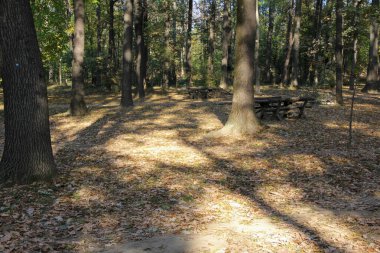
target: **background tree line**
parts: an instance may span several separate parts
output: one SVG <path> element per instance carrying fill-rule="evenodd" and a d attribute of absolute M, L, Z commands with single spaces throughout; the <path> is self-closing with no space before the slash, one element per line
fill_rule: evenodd
<path fill-rule="evenodd" d="M 371 1 L 354 0 L 350 1 L 294 0 L 289 1 L 275 0 L 263 0 L 258 3 L 259 22 L 258 65 L 260 70 L 259 81 L 263 83 L 275 83 L 294 86 L 323 85 L 334 86 L 336 81 L 336 48 L 337 17 L 342 14 L 342 72 L 344 83 L 353 87 L 355 79 L 366 78 L 369 65 L 375 65 L 372 76 L 378 68 L 378 60 L 369 58 L 370 47 L 378 58 L 378 36 L 379 4 L 377 0 Z M 143 66 L 144 84 L 148 89 L 154 85 L 171 86 L 185 86 L 190 81 L 196 85 L 220 85 L 224 88 L 231 84 L 233 64 L 236 18 L 236 2 L 232 0 L 166 1 L 145 1 L 134 1 L 133 25 L 133 86 L 138 87 L 138 72 L 136 68 L 140 51 Z M 92 0 L 85 3 L 85 34 L 84 80 L 86 84 L 110 90 L 119 90 L 122 67 L 122 60 L 124 37 L 124 24 L 123 19 L 126 9 L 126 0 L 114 0 L 100 1 Z M 62 83 L 70 82 L 72 57 L 70 40 L 73 33 L 73 4 L 69 1 L 33 0 L 32 3 L 39 40 L 47 75 L 50 81 Z M 142 41 L 143 50 L 139 50 L 139 37 Z M 370 27 L 374 34 L 371 42 Z M 379 79 L 377 75 L 371 79 Z"/>

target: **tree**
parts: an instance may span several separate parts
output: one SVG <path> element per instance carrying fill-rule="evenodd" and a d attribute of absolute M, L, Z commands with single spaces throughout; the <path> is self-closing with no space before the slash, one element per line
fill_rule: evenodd
<path fill-rule="evenodd" d="M 207 81 L 207 85 L 212 86 L 213 86 L 214 82 L 214 63 L 215 43 L 215 39 L 216 35 L 215 33 L 216 23 L 215 25 L 216 19 L 216 0 L 211 0 L 210 6 L 210 10 L 208 24 L 209 24 L 208 35 L 208 56 Z"/>
<path fill-rule="evenodd" d="M 299 60 L 300 40 L 300 30 L 301 24 L 302 4 L 302 0 L 296 0 L 296 5 L 294 21 L 293 36 L 293 50 L 292 65 L 291 82 L 291 86 L 296 89 L 299 85 Z"/>
<path fill-rule="evenodd" d="M 144 16 L 143 5 L 142 0 L 134 0 L 135 17 L 135 30 L 137 55 L 136 58 L 136 70 L 137 86 L 139 97 L 140 99 L 144 99 L 145 95 L 144 84 L 144 79 L 143 72 L 144 74 L 143 66 L 144 68 L 143 62 L 144 46 L 145 48 L 144 41 L 143 31 L 144 23 Z"/>
<path fill-rule="evenodd" d="M 0 6 L 0 16 L 2 20 L 0 24 L 0 44 L 2 52 L 3 61 L 7 63 L 2 65 L 2 72 L 4 92 L 5 143 L 3 154 L 0 164 L 0 181 L 10 180 L 15 183 L 28 183 L 37 180 L 49 180 L 55 175 L 56 171 L 51 145 L 47 95 L 47 89 L 37 37 L 30 5 L 28 0 L 2 0 Z"/>
<path fill-rule="evenodd" d="M 84 0 L 74 0 L 74 27 L 73 50 L 72 77 L 72 97 L 70 107 L 71 115 L 76 116 L 81 116 L 87 113 L 87 107 L 84 98 L 85 95 L 84 90 L 83 61 L 84 63 L 84 44 L 85 40 L 84 29 L 84 20 L 85 16 L 84 9 Z"/>
<path fill-rule="evenodd" d="M 97 24 L 97 52 L 96 57 L 97 55 L 96 64 L 96 80 L 95 82 L 97 87 L 100 87 L 101 85 L 101 73 L 102 75 L 101 65 L 102 45 L 102 34 L 101 15 L 101 6 L 99 2 L 97 4 L 96 10 Z"/>
<path fill-rule="evenodd" d="M 370 39 L 370 43 L 368 63 L 367 72 L 366 84 L 364 88 L 363 87 L 363 92 L 373 91 L 380 91 L 379 65 L 379 27 L 380 9 L 379 0 L 372 0 L 371 11 Z"/>
<path fill-rule="evenodd" d="M 286 41 L 286 49 L 285 58 L 282 71 L 282 80 L 281 82 L 283 86 L 287 86 L 289 82 L 289 67 L 291 58 L 291 54 L 294 40 L 293 39 L 293 33 L 292 28 L 294 13 L 294 0 L 291 0 L 291 5 L 289 6 L 288 15 L 288 19 Z"/>
<path fill-rule="evenodd" d="M 343 105 L 342 87 L 343 85 L 343 17 L 342 13 L 343 5 L 343 0 L 336 0 L 336 43 L 335 47 L 336 67 L 336 101 L 339 105 Z"/>
<path fill-rule="evenodd" d="M 260 65 L 259 61 L 260 47 L 260 31 L 259 27 L 260 23 L 259 16 L 259 10 L 258 1 L 256 1 L 255 13 L 256 15 L 256 26 L 257 26 L 256 30 L 255 43 L 254 62 L 254 66 L 255 70 L 254 71 L 255 75 L 254 79 L 255 91 L 257 94 L 261 93 L 260 88 Z"/>
<path fill-rule="evenodd" d="M 165 62 L 164 63 L 164 78 L 162 86 L 164 90 L 165 89 L 168 88 L 171 84 L 172 79 L 171 74 L 171 67 L 170 69 L 172 54 L 171 56 L 170 36 L 170 27 L 171 29 L 170 23 L 171 11 L 170 7 L 170 3 L 169 1 L 165 1 L 165 8 L 167 12 L 166 18 L 164 24 L 165 25 L 164 34 L 165 47 L 164 58 Z"/>
<path fill-rule="evenodd" d="M 274 0 L 269 0 L 269 14 L 268 18 L 269 20 L 266 43 L 266 53 L 265 74 L 265 78 L 266 82 L 271 83 L 272 83 L 273 79 L 272 66 L 272 42 L 273 38 L 274 22 L 274 17 L 275 11 L 274 4 Z"/>
<path fill-rule="evenodd" d="M 115 17 L 114 12 L 114 7 L 117 0 L 109 0 L 109 33 L 108 40 L 109 38 L 108 53 L 108 65 L 109 70 L 108 71 L 109 75 L 114 75 L 116 71 L 117 66 L 115 65 L 117 64 L 116 53 L 115 33 L 114 22 Z M 108 88 L 111 89 L 111 84 L 107 84 Z M 112 78 L 108 78 L 107 82 L 109 82 Z"/>
<path fill-rule="evenodd" d="M 124 34 L 123 57 L 122 61 L 123 65 L 122 73 L 121 90 L 121 106 L 126 107 L 133 106 L 132 89 L 132 71 L 133 57 L 132 53 L 133 31 L 133 0 L 126 0 L 126 8 L 124 16 L 124 28 L 125 32 Z"/>
<path fill-rule="evenodd" d="M 191 82 L 191 47 L 192 41 L 191 43 L 192 27 L 192 20 L 193 4 L 193 0 L 189 0 L 188 3 L 188 7 L 187 26 L 185 52 L 185 62 L 184 66 L 186 79 L 186 85 L 189 86 Z"/>
<path fill-rule="evenodd" d="M 319 83 L 317 71 L 318 67 L 317 63 L 319 55 L 320 40 L 321 34 L 321 20 L 323 1 L 321 0 L 316 0 L 315 5 L 315 11 L 313 23 L 313 30 L 314 32 L 312 50 L 311 57 L 312 59 L 310 73 L 310 84 L 317 85 Z"/>
<path fill-rule="evenodd" d="M 356 73 L 356 69 L 358 54 L 358 42 L 359 30 L 357 26 L 358 26 L 358 19 L 360 8 L 362 1 L 363 0 L 357 1 L 359 0 L 352 0 L 352 5 L 354 9 L 353 26 L 354 32 L 353 30 L 352 43 L 352 60 L 350 74 L 350 82 L 349 80 L 350 86 L 350 90 L 354 90 L 355 89 L 354 84 L 355 86 Z"/>
<path fill-rule="evenodd" d="M 255 75 L 254 54 L 257 24 L 256 13 L 256 0 L 237 0 L 237 17 L 236 40 L 235 70 L 233 88 L 233 98 L 232 109 L 227 122 L 222 129 L 212 134 L 213 136 L 226 135 L 248 135 L 253 134 L 262 129 L 262 127 L 254 111 L 254 95 L 253 84 Z"/>
<path fill-rule="evenodd" d="M 230 47 L 232 35 L 231 28 L 231 4 L 230 0 L 224 0 L 223 11 L 223 36 L 222 49 L 223 53 L 222 64 L 222 75 L 220 83 L 220 88 L 225 89 L 229 86 L 230 86 L 230 73 L 229 75 L 230 58 L 229 53 L 230 55 Z"/>

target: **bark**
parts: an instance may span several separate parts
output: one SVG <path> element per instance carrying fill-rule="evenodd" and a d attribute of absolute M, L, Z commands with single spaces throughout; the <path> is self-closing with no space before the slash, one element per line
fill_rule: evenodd
<path fill-rule="evenodd" d="M 363 88 L 363 92 L 376 91 L 380 92 L 379 63 L 379 21 L 380 15 L 379 0 L 373 0 L 371 7 L 371 15 L 372 13 L 370 28 L 370 40 L 369 57 L 367 71 L 366 86 Z"/>
<path fill-rule="evenodd" d="M 363 1 L 353 0 L 352 4 L 355 9 L 353 24 L 354 29 L 352 41 L 352 58 L 350 74 L 350 82 L 349 80 L 350 86 L 350 90 L 354 90 L 354 88 L 356 77 L 356 67 L 357 63 L 358 47 L 358 41 L 359 31 L 357 27 L 358 25 L 358 19 L 360 8 L 361 2 Z"/>
<path fill-rule="evenodd" d="M 175 86 L 176 88 L 177 84 L 176 61 L 175 60 L 178 56 L 177 51 L 178 53 L 177 46 L 177 12 L 178 10 L 176 1 L 173 1 L 172 6 L 173 15 L 172 16 L 172 43 L 171 47 L 172 55 L 170 58 L 170 82 L 169 80 L 170 86 Z"/>
<path fill-rule="evenodd" d="M 294 32 L 293 43 L 293 50 L 292 65 L 291 82 L 291 86 L 294 88 L 298 88 L 299 84 L 299 58 L 300 38 L 301 14 L 302 14 L 302 0 L 296 0 L 296 8 L 295 12 L 293 34 Z"/>
<path fill-rule="evenodd" d="M 102 35 L 101 16 L 101 7 L 99 2 L 97 5 L 96 11 L 97 21 L 97 50 L 96 69 L 96 78 L 95 85 L 98 87 L 102 86 L 101 85 L 101 77 L 102 73 L 101 66 L 102 44 L 101 46 L 102 40 Z"/>
<path fill-rule="evenodd" d="M 108 73 L 112 75 L 115 73 L 117 66 L 116 67 L 117 62 L 116 57 L 116 49 L 115 38 L 114 19 L 114 7 L 116 0 L 109 0 L 109 45 L 108 52 L 109 62 L 109 66 L 110 72 Z"/>
<path fill-rule="evenodd" d="M 317 64 L 318 59 L 320 43 L 321 30 L 321 26 L 322 4 L 322 0 L 316 0 L 315 8 L 314 21 L 313 28 L 314 26 L 314 34 L 312 52 L 311 56 L 312 60 L 310 67 L 310 79 L 309 77 L 310 84 L 314 85 L 318 85 L 318 82 L 319 84 L 317 69 L 318 71 L 318 62 Z"/>
<path fill-rule="evenodd" d="M 133 61 L 132 47 L 133 39 L 133 0 L 126 0 L 126 10 L 124 16 L 124 31 L 125 31 L 124 35 L 123 56 L 122 62 L 123 66 L 122 70 L 121 91 L 121 106 L 126 107 L 133 106 L 132 89 L 132 77 L 133 67 L 132 69 Z"/>
<path fill-rule="evenodd" d="M 83 73 L 84 53 L 85 40 L 84 29 L 84 21 L 85 17 L 84 8 L 84 0 L 74 0 L 74 27 L 73 50 L 72 77 L 72 95 L 70 107 L 71 115 L 75 116 L 79 116 L 83 115 L 87 113 L 87 107 L 84 99 L 85 95 L 84 88 L 84 77 Z"/>
<path fill-rule="evenodd" d="M 57 173 L 51 146 L 47 92 L 47 85 L 44 79 L 44 72 L 31 8 L 28 0 L 2 0 L 0 6 L 0 48 L 3 61 L 7 63 L 2 65 L 2 70 L 4 102 L 5 141 L 2 159 L 0 163 L 0 181 L 9 181 L 22 184 L 38 180 L 49 180 Z"/>
<path fill-rule="evenodd" d="M 192 20 L 193 4 L 193 0 L 189 0 L 188 3 L 188 7 L 187 26 L 186 38 L 185 55 L 185 72 L 186 80 L 187 80 L 186 84 L 188 87 L 191 83 L 191 68 L 192 70 L 191 61 L 191 52 L 192 28 Z"/>
<path fill-rule="evenodd" d="M 166 7 L 167 12 L 166 19 L 164 25 L 165 25 L 164 36 L 165 45 L 164 64 L 164 72 L 163 89 L 169 88 L 170 84 L 171 77 L 170 62 L 171 55 L 170 44 L 170 18 L 171 14 L 169 5 L 169 1 L 166 1 L 165 7 Z"/>
<path fill-rule="evenodd" d="M 259 94 L 261 92 L 260 89 L 260 68 L 259 59 L 260 41 L 259 16 L 258 5 L 258 1 L 256 1 L 256 8 L 255 12 L 256 18 L 256 27 L 257 25 L 255 40 L 254 62 L 255 73 L 254 82 L 253 82 L 255 86 L 255 92 Z"/>
<path fill-rule="evenodd" d="M 267 34 L 266 47 L 266 53 L 265 74 L 265 78 L 266 82 L 271 83 L 273 82 L 272 63 L 272 56 L 273 58 L 272 51 L 272 42 L 273 38 L 274 22 L 274 12 L 275 12 L 273 0 L 269 0 L 269 15 L 268 17 L 269 21 Z"/>
<path fill-rule="evenodd" d="M 140 99 L 144 99 L 145 95 L 144 85 L 144 81 L 143 72 L 144 74 L 143 65 L 143 60 L 142 62 L 144 51 L 144 39 L 143 32 L 144 14 L 143 9 L 142 0 L 134 0 L 135 20 L 135 25 L 136 47 L 136 51 L 137 55 L 136 60 L 136 68 L 135 73 L 136 71 L 137 86 L 138 94 Z"/>
<path fill-rule="evenodd" d="M 222 64 L 222 75 L 220 83 L 220 88 L 225 89 L 227 89 L 230 85 L 230 76 L 229 71 L 230 71 L 229 67 L 230 63 L 230 49 L 232 33 L 231 30 L 231 4 L 230 0 L 224 0 L 223 15 L 223 34 L 222 49 L 223 53 Z"/>
<path fill-rule="evenodd" d="M 215 31 L 216 23 L 215 25 L 216 19 L 216 0 L 211 0 L 209 18 L 209 24 L 208 45 L 208 66 L 207 81 L 207 85 L 212 86 L 214 85 L 214 62 L 215 42 Z"/>
<path fill-rule="evenodd" d="M 148 54 L 148 42 L 147 40 L 148 36 L 145 36 L 144 32 L 145 28 L 146 23 L 147 25 L 148 19 L 148 5 L 146 0 L 143 0 L 143 33 L 142 37 L 143 43 L 142 65 L 142 68 L 141 73 L 143 81 L 143 85 L 149 86 L 148 85 L 147 78 L 147 72 Z"/>
<path fill-rule="evenodd" d="M 254 112 L 254 96 L 253 83 L 255 74 L 254 63 L 254 51 L 255 45 L 257 24 L 256 21 L 256 0 L 237 0 L 237 16 L 235 68 L 234 81 L 234 87 L 232 109 L 227 122 L 223 128 L 217 132 L 211 135 L 217 136 L 222 135 L 248 135 L 256 133 L 262 128 Z"/>
<path fill-rule="evenodd" d="M 282 74 L 282 80 L 281 82 L 283 86 L 287 86 L 289 83 L 289 67 L 291 58 L 291 54 L 293 46 L 293 33 L 292 28 L 294 13 L 294 0 L 292 0 L 291 5 L 289 9 L 288 18 L 287 31 L 286 52 L 285 57 Z"/>
<path fill-rule="evenodd" d="M 336 42 L 335 46 L 336 68 L 336 101 L 339 105 L 343 105 L 342 87 L 343 85 L 343 17 L 342 13 L 343 9 L 343 0 L 336 0 Z"/>
<path fill-rule="evenodd" d="M 58 75 L 59 85 L 62 85 L 62 59 L 60 59 L 59 62 L 59 68 Z M 1 64 L 0 67 L 1 69 Z"/>

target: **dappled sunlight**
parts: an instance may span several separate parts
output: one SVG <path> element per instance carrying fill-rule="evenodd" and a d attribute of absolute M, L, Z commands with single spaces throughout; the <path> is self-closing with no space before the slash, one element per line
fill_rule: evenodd
<path fill-rule="evenodd" d="M 60 174 L 52 186 L 20 196 L 23 190 L 15 190 L 6 194 L 4 205 L 18 213 L 13 207 L 25 198 L 36 199 L 36 203 L 20 209 L 20 214 L 30 212 L 34 216 L 24 215 L 28 219 L 35 219 L 35 223 L 28 224 L 28 229 L 43 231 L 58 231 L 57 235 L 70 241 L 71 251 L 84 252 L 111 247 L 133 240 L 146 240 L 150 237 L 182 243 L 186 249 L 199 249 L 199 245 L 203 246 L 206 239 L 213 243 L 215 249 L 236 252 L 261 252 L 263 248 L 271 252 L 303 252 L 343 251 L 348 252 L 371 252 L 379 242 L 376 230 L 378 223 L 376 212 L 379 202 L 378 177 L 376 173 L 378 131 L 374 124 L 377 118 L 355 122 L 357 138 L 355 144 L 366 152 L 347 149 L 345 143 L 346 133 L 343 110 L 333 107 L 337 112 L 331 113 L 329 108 L 318 107 L 308 110 L 306 119 L 277 121 L 270 119 L 263 121 L 268 126 L 263 133 L 247 138 L 209 138 L 206 133 L 219 129 L 228 115 L 230 105 L 221 105 L 207 101 L 193 102 L 185 99 L 181 101 L 180 96 L 169 93 L 175 100 L 156 94 L 142 103 L 138 103 L 132 110 L 119 110 L 116 100 L 99 101 L 99 97 L 92 98 L 95 104 L 89 115 L 82 118 L 70 117 L 65 114 L 54 114 L 51 118 L 53 146 Z M 67 242 L 57 239 L 57 247 L 67 248 Z M 373 134 L 364 134 L 373 128 Z"/>
<path fill-rule="evenodd" d="M 343 215 L 343 213 L 336 212 L 336 210 L 329 210 L 311 203 L 303 202 L 303 189 L 298 189 L 289 185 L 278 185 L 274 184 L 269 187 L 264 187 L 257 191 L 258 196 L 268 203 L 271 203 L 272 207 L 282 214 L 288 216 L 293 220 L 315 231 L 319 235 L 323 235 L 323 238 L 332 245 L 340 245 L 340 249 L 346 252 L 357 252 L 359 248 L 363 247 L 369 243 L 355 232 L 355 226 L 349 225 L 346 220 L 348 216 Z"/>

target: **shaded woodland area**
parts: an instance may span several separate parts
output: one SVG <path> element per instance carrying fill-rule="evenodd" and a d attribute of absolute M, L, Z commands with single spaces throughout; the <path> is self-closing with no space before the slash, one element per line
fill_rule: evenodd
<path fill-rule="evenodd" d="M 0 130 L 0 252 L 380 252 L 380 64 L 379 60 L 380 0 L 261 0 L 64 0 L 0 0 L 0 120 L 3 126 Z"/>

